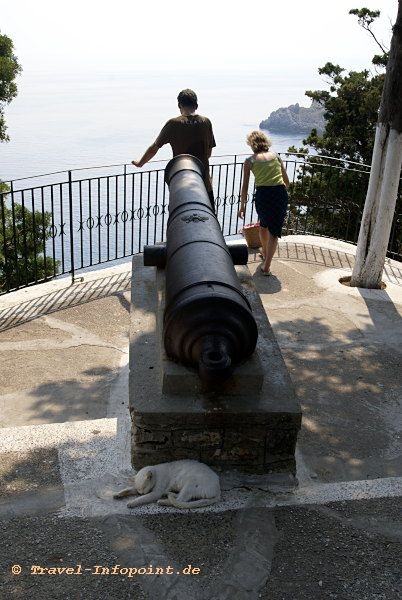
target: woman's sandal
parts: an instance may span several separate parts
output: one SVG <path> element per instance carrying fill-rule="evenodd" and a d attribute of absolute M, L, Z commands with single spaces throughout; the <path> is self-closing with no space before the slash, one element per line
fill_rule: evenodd
<path fill-rule="evenodd" d="M 265 276 L 269 276 L 271 275 L 271 271 L 270 270 L 266 271 L 263 270 L 261 266 L 260 269 L 261 273 Z"/>

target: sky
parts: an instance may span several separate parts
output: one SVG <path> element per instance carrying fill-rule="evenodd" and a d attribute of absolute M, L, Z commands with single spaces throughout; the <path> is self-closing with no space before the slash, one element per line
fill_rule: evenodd
<path fill-rule="evenodd" d="M 329 61 L 350 71 L 370 68 L 372 56 L 380 51 L 371 36 L 358 25 L 356 17 L 348 14 L 350 9 L 365 7 L 382 12 L 374 25 L 376 36 L 385 46 L 389 47 L 398 4 L 396 0 L 253 0 L 249 5 L 231 0 L 204 0 L 200 3 L 167 0 L 0 0 L 0 32 L 12 38 L 16 56 L 24 71 L 17 77 L 18 95 L 4 110 L 11 142 L 0 145 L 0 168 L 3 179 L 98 164 L 122 164 L 138 157 L 155 138 L 164 122 L 177 114 L 177 92 L 187 86 L 197 91 L 201 112 L 213 121 L 218 155 L 247 152 L 246 134 L 279 107 L 297 103 L 308 107 L 312 101 L 305 94 L 306 90 L 329 89 L 324 77 L 317 70 Z M 165 147 L 157 154 L 160 159 L 169 157 L 170 148 Z M 284 149 L 296 142 L 284 140 Z"/>
<path fill-rule="evenodd" d="M 198 72 L 257 72 L 263 68 L 291 74 L 297 71 L 316 70 L 328 61 L 339 64 L 349 70 L 367 67 L 372 56 L 378 50 L 369 34 L 358 26 L 356 17 L 348 14 L 350 8 L 381 9 L 381 17 L 375 28 L 377 37 L 388 46 L 391 35 L 391 23 L 395 20 L 398 0 L 286 0 L 281 1 L 254 0 L 248 4 L 231 0 L 204 0 L 199 3 L 174 0 L 72 0 L 62 2 L 53 0 L 0 0 L 0 33 L 10 36 L 14 43 L 16 56 L 26 72 L 48 71 L 52 72 L 101 71 L 119 72 L 129 69 L 152 73 L 160 71 L 176 73 L 182 69 Z"/>

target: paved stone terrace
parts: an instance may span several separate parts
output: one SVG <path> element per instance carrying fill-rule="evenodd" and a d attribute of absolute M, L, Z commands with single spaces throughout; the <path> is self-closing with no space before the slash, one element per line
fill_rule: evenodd
<path fill-rule="evenodd" d="M 298 488 L 294 490 L 286 479 L 226 474 L 222 476 L 223 497 L 218 505 L 189 512 L 148 505 L 133 512 L 111 497 L 113 490 L 126 483 L 132 473 L 129 458 L 130 445 L 127 389 L 128 369 L 128 321 L 131 263 L 84 274 L 84 282 L 73 284 L 67 278 L 0 297 L 0 492 L 0 537 L 2 549 L 0 561 L 0 599 L 141 599 L 224 599 L 309 600 L 313 599 L 388 600 L 401 598 L 402 410 L 402 264 L 387 260 L 384 274 L 385 290 L 361 290 L 340 285 L 338 278 L 350 274 L 355 247 L 323 238 L 292 236 L 281 240 L 270 278 L 260 276 L 258 252 L 250 252 L 249 266 L 302 405 L 303 422 L 297 450 Z M 58 574 L 31 574 L 31 565 L 60 570 Z M 154 575 L 151 567 L 171 567 L 172 573 Z M 146 566 L 150 573 L 128 576 L 132 569 Z M 197 574 L 182 573 L 189 564 L 201 571 Z"/>

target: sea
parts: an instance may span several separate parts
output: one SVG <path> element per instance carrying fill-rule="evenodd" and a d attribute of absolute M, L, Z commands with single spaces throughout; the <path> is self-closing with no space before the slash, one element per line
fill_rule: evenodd
<path fill-rule="evenodd" d="M 311 81 L 300 73 L 291 78 L 282 76 L 278 72 L 270 74 L 225 72 L 176 74 L 152 71 L 139 71 L 99 72 L 67 72 L 23 71 L 17 80 L 18 95 L 4 110 L 10 142 L 0 144 L 0 179 L 4 181 L 18 180 L 61 171 L 127 164 L 139 157 L 154 140 L 165 122 L 178 113 L 176 96 L 181 89 L 189 87 L 198 92 L 199 112 L 212 120 L 217 147 L 212 151 L 214 157 L 249 154 L 245 137 L 277 108 L 298 102 L 309 107 L 310 101 L 304 94 L 306 89 L 311 88 Z M 301 146 L 302 137 L 270 133 L 274 151 L 284 152 L 292 145 Z M 160 149 L 154 160 L 162 161 L 171 158 L 170 146 Z"/>
<path fill-rule="evenodd" d="M 258 73 L 171 73 L 150 71 L 90 72 L 52 72 L 27 70 L 17 79 L 18 95 L 4 110 L 10 142 L 0 144 L 0 181 L 13 182 L 14 200 L 36 210 L 50 211 L 53 215 L 46 246 L 48 255 L 59 261 L 59 274 L 71 272 L 73 255 L 76 269 L 93 269 L 112 260 L 128 261 L 127 256 L 140 251 L 144 245 L 162 240 L 166 220 L 158 207 L 165 190 L 161 178 L 151 198 L 156 204 L 149 219 L 143 223 L 144 208 L 139 203 L 146 185 L 151 186 L 152 174 L 142 176 L 130 163 L 132 159 L 140 158 L 147 147 L 154 141 L 163 125 L 169 118 L 178 115 L 177 96 L 180 90 L 189 87 L 197 91 L 200 113 L 211 118 L 216 142 L 210 164 L 232 164 L 231 157 L 251 154 L 245 137 L 277 108 L 298 102 L 307 107 L 310 103 L 303 93 L 313 85 L 300 74 L 293 78 L 272 74 L 264 78 Z M 300 146 L 303 139 L 269 132 L 275 151 L 283 153 L 291 146 Z M 172 156 L 170 146 L 164 146 L 142 172 L 160 170 Z M 217 215 L 226 222 L 224 235 L 232 235 L 235 228 L 236 213 L 224 216 L 225 207 L 221 204 Z M 72 206 L 68 208 L 67 171 L 72 171 Z M 131 174 L 122 185 L 120 177 L 123 172 Z M 225 178 L 218 177 L 218 188 Z M 252 211 L 246 218 L 253 219 Z M 218 198 L 220 193 L 214 186 Z"/>

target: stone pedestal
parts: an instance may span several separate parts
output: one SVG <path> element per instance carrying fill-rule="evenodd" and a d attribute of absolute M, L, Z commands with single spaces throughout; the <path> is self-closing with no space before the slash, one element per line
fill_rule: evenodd
<path fill-rule="evenodd" d="M 237 265 L 236 270 L 257 322 L 259 333 L 256 351 L 250 359 L 236 368 L 233 374 L 222 387 L 211 392 L 203 390 L 196 371 L 170 361 L 165 355 L 162 334 L 165 283 L 164 270 L 142 266 L 142 254 L 133 258 L 131 310 L 129 398 L 132 423 L 132 464 L 136 470 L 146 465 L 187 458 L 197 459 L 217 469 L 259 473 L 280 472 L 295 473 L 295 460 L 294 455 L 297 436 L 301 423 L 301 410 L 282 356 L 247 267 Z"/>

